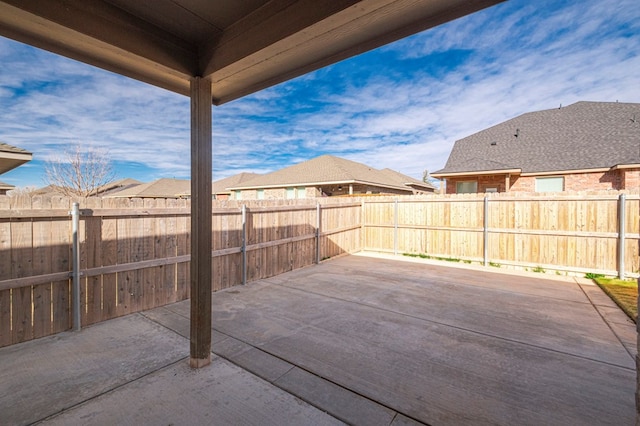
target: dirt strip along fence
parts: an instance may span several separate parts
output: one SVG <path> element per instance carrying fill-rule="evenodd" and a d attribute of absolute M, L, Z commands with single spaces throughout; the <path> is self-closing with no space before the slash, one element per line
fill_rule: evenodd
<path fill-rule="evenodd" d="M 583 195 L 545 195 L 477 194 L 431 197 L 368 200 L 364 204 L 364 249 L 399 254 L 418 254 L 455 261 L 479 262 L 486 265 L 519 267 L 537 271 L 556 271 L 560 273 L 592 273 L 633 277 L 637 277 L 639 272 L 640 224 L 640 195 L 614 193 Z"/>
<path fill-rule="evenodd" d="M 89 198 L 80 201 L 80 220 L 78 231 L 80 266 L 80 313 L 82 326 L 189 298 L 190 266 L 190 205 L 188 200 L 164 199 L 109 199 Z M 292 201 L 252 202 L 214 202 L 212 223 L 212 287 L 214 291 L 279 274 L 345 253 L 360 251 L 362 203 L 343 198 L 339 200 L 302 200 L 292 205 Z M 68 330 L 72 327 L 72 200 L 61 197 L 0 196 L 0 347 Z"/>

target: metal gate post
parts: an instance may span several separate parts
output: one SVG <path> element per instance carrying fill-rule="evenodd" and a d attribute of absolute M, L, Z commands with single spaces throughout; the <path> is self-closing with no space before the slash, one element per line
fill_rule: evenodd
<path fill-rule="evenodd" d="M 489 200 L 487 195 L 484 196 L 483 207 L 483 239 L 483 262 L 484 266 L 488 266 L 488 245 L 489 241 L 488 236 L 488 224 L 489 226 L 488 213 L 489 209 L 488 208 Z"/>
<path fill-rule="evenodd" d="M 321 247 L 320 239 L 321 235 L 321 205 L 318 203 L 316 206 L 316 237 L 315 235 L 316 241 L 316 264 L 319 264 L 321 260 L 321 255 L 320 251 Z"/>
<path fill-rule="evenodd" d="M 620 193 L 618 203 L 618 275 L 621 280 L 625 280 L 625 244 L 626 222 L 626 195 Z"/>
<path fill-rule="evenodd" d="M 242 255 L 242 284 L 246 286 L 247 278 L 247 255 L 246 246 L 247 246 L 246 242 L 247 226 L 246 209 L 246 205 L 243 204 L 241 209 L 242 217 L 242 249 L 241 247 Z"/>
<path fill-rule="evenodd" d="M 398 199 L 396 199 L 394 203 L 394 255 L 398 255 Z"/>
<path fill-rule="evenodd" d="M 80 273 L 79 269 L 80 265 L 79 237 L 78 239 L 80 211 L 79 211 L 79 203 L 73 203 L 71 212 L 72 220 L 72 301 L 73 323 L 73 330 L 78 332 L 81 328 L 81 305 L 80 300 L 81 296 L 80 289 Z"/>

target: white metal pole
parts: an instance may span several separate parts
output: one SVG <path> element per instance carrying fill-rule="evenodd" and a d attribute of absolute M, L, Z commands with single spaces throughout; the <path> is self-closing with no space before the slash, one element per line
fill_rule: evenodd
<path fill-rule="evenodd" d="M 484 266 L 488 266 L 488 245 L 489 241 L 488 234 L 488 224 L 489 226 L 488 213 L 489 209 L 488 208 L 489 201 L 488 196 L 484 195 L 483 214 L 483 258 Z"/>
<path fill-rule="evenodd" d="M 316 221 L 316 264 L 319 264 L 321 260 L 321 255 L 320 251 L 321 243 L 320 245 L 321 229 L 320 231 L 321 225 L 321 205 L 318 203 L 316 207 L 316 216 L 317 214 Z"/>
<path fill-rule="evenodd" d="M 80 256 L 78 232 L 79 230 L 79 219 L 80 215 L 78 203 L 73 203 L 71 212 L 72 220 L 72 301 L 73 323 L 73 330 L 78 332 L 81 328 L 81 305 L 80 300 L 81 296 L 80 289 L 80 273 L 79 269 L 80 265 Z"/>
<path fill-rule="evenodd" d="M 242 284 L 246 286 L 247 278 L 247 257 L 246 246 L 247 224 L 246 209 L 246 205 L 243 204 L 241 209 L 242 215 Z"/>
<path fill-rule="evenodd" d="M 394 203 L 394 255 L 398 255 L 398 200 L 396 199 Z"/>
<path fill-rule="evenodd" d="M 618 228 L 619 232 L 618 239 L 618 275 L 621 280 L 625 279 L 625 244 L 626 222 L 626 198 L 625 194 L 619 194 L 618 211 Z"/>

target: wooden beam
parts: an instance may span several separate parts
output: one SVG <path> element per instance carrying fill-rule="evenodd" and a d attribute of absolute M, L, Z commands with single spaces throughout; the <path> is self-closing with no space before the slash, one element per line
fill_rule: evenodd
<path fill-rule="evenodd" d="M 205 46 L 200 65 L 204 75 L 210 74 L 249 56 L 309 27 L 359 2 L 359 0 L 336 0 L 320 2 L 316 0 L 273 0 L 225 30 L 221 37 L 211 40 L 209 44 Z"/>
<path fill-rule="evenodd" d="M 136 79 L 183 94 L 189 95 L 188 78 L 197 72 L 198 59 L 197 48 L 165 31 L 102 0 L 52 0 L 42 1 L 0 0 L 0 35 Z"/>
<path fill-rule="evenodd" d="M 378 47 L 500 2 L 505 0 L 373 0 L 322 2 L 311 0 L 299 0 L 292 5 L 278 9 L 273 6 L 291 2 L 284 0 L 277 2 L 268 2 L 269 14 L 260 9 L 255 14 L 266 14 L 265 19 L 257 20 L 251 15 L 225 30 L 222 36 L 214 40 L 204 48 L 200 60 L 200 68 L 205 76 L 210 76 L 214 84 L 213 100 L 215 104 L 221 104 L 240 97 Z"/>
<path fill-rule="evenodd" d="M 211 363 L 211 327 L 212 291 L 212 262 L 211 258 L 212 242 L 212 90 L 210 78 L 193 77 L 190 82 L 191 88 L 191 250 L 190 287 L 191 291 L 190 340 L 190 365 L 194 368 L 203 367 Z"/>

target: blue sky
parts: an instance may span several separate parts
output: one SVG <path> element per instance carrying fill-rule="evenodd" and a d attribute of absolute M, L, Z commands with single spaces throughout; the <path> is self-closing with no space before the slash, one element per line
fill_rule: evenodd
<path fill-rule="evenodd" d="M 419 179 L 425 169 L 433 171 L 443 167 L 454 141 L 525 112 L 553 108 L 583 100 L 598 101 L 640 102 L 640 3 L 636 0 L 595 0 L 573 1 L 547 0 L 513 0 L 213 109 L 214 180 L 243 171 L 265 173 L 328 153 L 380 168 L 388 167 Z M 112 158 L 118 178 L 130 177 L 147 182 L 163 177 L 189 178 L 189 102 L 187 98 L 0 37 L 0 141 L 34 152 L 33 161 L 0 177 L 1 181 L 21 187 L 44 185 L 43 162 L 60 155 L 65 148 L 78 143 L 107 150 Z"/>

